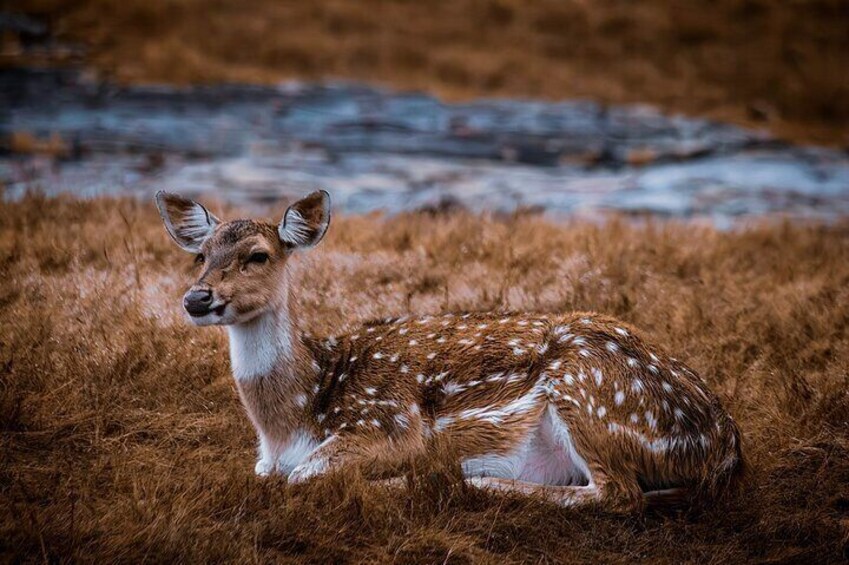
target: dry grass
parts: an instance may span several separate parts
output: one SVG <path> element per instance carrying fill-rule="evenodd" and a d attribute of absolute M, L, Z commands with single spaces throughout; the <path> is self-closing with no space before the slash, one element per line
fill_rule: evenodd
<path fill-rule="evenodd" d="M 586 97 L 612 102 L 650 102 L 672 110 L 771 127 L 781 135 L 795 139 L 842 144 L 849 143 L 849 32 L 849 4 L 844 0 L 674 0 L 589 0 L 443 0 L 422 2 L 402 0 L 238 0 L 78 0 L 28 0 L 10 3 L 13 8 L 48 17 L 60 37 L 89 44 L 92 62 L 101 72 L 125 82 L 273 82 L 286 78 L 315 79 L 333 77 L 385 82 L 399 87 L 423 89 L 451 97 L 490 95 L 528 96 L 558 99 Z"/>
<path fill-rule="evenodd" d="M 496 219 L 465 216 L 339 217 L 303 272 L 309 289 L 302 299 L 316 333 L 369 318 L 408 311 L 505 308 L 553 311 L 591 309 L 616 315 L 643 328 L 706 376 L 741 425 L 752 466 L 751 482 L 739 497 L 695 513 L 623 517 L 560 509 L 541 502 L 483 494 L 461 486 L 440 466 L 419 469 L 407 492 L 399 496 L 367 484 L 353 473 L 290 489 L 283 479 L 258 480 L 253 476 L 254 435 L 239 405 L 228 372 L 227 344 L 222 330 L 192 328 L 179 317 L 179 297 L 192 261 L 170 243 L 150 202 L 107 199 L 87 201 L 30 197 L 21 202 L 0 204 L 0 421 L 2 444 L 0 475 L 0 553 L 3 561 L 221 561 L 457 563 L 554 562 L 838 562 L 849 553 L 849 226 L 765 225 L 727 234 L 692 225 L 554 225 L 531 215 Z"/>

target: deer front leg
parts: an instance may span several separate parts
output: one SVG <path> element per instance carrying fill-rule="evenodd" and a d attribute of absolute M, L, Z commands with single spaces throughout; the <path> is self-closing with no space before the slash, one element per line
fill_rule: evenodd
<path fill-rule="evenodd" d="M 268 476 L 274 472 L 276 467 L 276 456 L 269 442 L 261 432 L 259 436 L 258 459 L 255 468 L 255 475 L 263 477 Z"/>
<path fill-rule="evenodd" d="M 302 462 L 296 466 L 288 475 L 288 480 L 290 484 L 302 483 L 312 478 L 326 473 L 335 468 L 343 466 L 348 462 L 353 463 L 355 458 L 355 452 L 345 445 L 345 441 L 341 440 L 338 436 L 332 435 L 325 440 Z"/>
<path fill-rule="evenodd" d="M 423 451 L 424 445 L 420 437 L 410 434 L 392 439 L 347 435 L 343 436 L 333 435 L 325 440 L 303 461 L 292 470 L 288 477 L 289 483 L 299 483 L 342 467 L 357 465 L 366 465 L 372 470 L 396 469 L 398 465 Z"/>

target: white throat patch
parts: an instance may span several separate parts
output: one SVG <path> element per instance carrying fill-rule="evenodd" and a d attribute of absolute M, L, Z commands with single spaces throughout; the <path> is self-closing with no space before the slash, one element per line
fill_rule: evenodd
<path fill-rule="evenodd" d="M 238 380 L 247 380 L 269 374 L 277 363 L 291 363 L 293 354 L 292 342 L 294 338 L 290 321 L 287 316 L 268 311 L 247 323 L 227 326 L 229 336 L 231 365 L 234 377 Z"/>

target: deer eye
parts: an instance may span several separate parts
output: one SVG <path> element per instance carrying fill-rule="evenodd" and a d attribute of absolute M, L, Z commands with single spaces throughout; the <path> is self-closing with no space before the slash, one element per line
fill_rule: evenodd
<path fill-rule="evenodd" d="M 246 263 L 252 263 L 263 264 L 267 262 L 269 258 L 268 254 L 264 252 L 257 252 L 251 254 L 248 259 Z"/>
<path fill-rule="evenodd" d="M 201 253 L 202 254 L 198 254 L 195 258 L 195 263 L 198 264 L 203 264 L 205 261 L 205 256 Z"/>

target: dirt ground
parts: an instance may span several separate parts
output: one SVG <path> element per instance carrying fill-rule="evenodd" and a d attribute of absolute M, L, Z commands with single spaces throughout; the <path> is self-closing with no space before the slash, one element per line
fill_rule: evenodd
<path fill-rule="evenodd" d="M 793 140 L 849 145 L 849 3 L 845 0 L 720 0 L 709 2 L 693 0 L 593 0 L 446 0 L 423 2 L 399 0 L 322 0 L 306 2 L 295 0 L 81 0 L 71 3 L 60 0 L 26 0 L 2 3 L 9 9 L 46 17 L 57 37 L 89 46 L 89 61 L 104 76 L 130 83 L 163 82 L 181 84 L 227 81 L 268 83 L 286 79 L 345 78 L 383 83 L 402 88 L 424 89 L 452 99 L 482 96 L 511 96 L 559 99 L 586 97 L 611 103 L 634 102 L 657 104 L 666 109 L 764 127 Z M 19 64 L 20 45 L 8 37 L 0 62 Z"/>
<path fill-rule="evenodd" d="M 397 314 L 486 309 L 558 312 L 580 309 L 609 313 L 642 328 L 673 354 L 695 367 L 718 393 L 743 430 L 751 471 L 741 495 L 706 509 L 681 513 L 614 516 L 596 510 L 570 511 L 536 500 L 482 493 L 458 483 L 454 467 L 437 462 L 418 466 L 401 494 L 370 485 L 353 472 L 290 488 L 284 478 L 258 479 L 254 476 L 255 436 L 237 398 L 229 369 L 226 336 L 220 328 L 193 328 L 180 317 L 180 298 L 194 261 L 171 243 L 150 201 L 47 199 L 34 196 L 0 204 L 0 554 L 1 561 L 188 562 L 211 561 L 329 563 L 699 562 L 840 563 L 849 552 L 849 223 L 826 226 L 770 223 L 728 233 L 692 224 L 659 223 L 551 224 L 537 216 L 477 217 L 464 214 L 336 217 L 326 240 L 300 263 L 306 319 L 314 333 L 339 332 L 363 320 Z M 212 205 L 218 215 L 233 218 L 233 212 Z"/>

